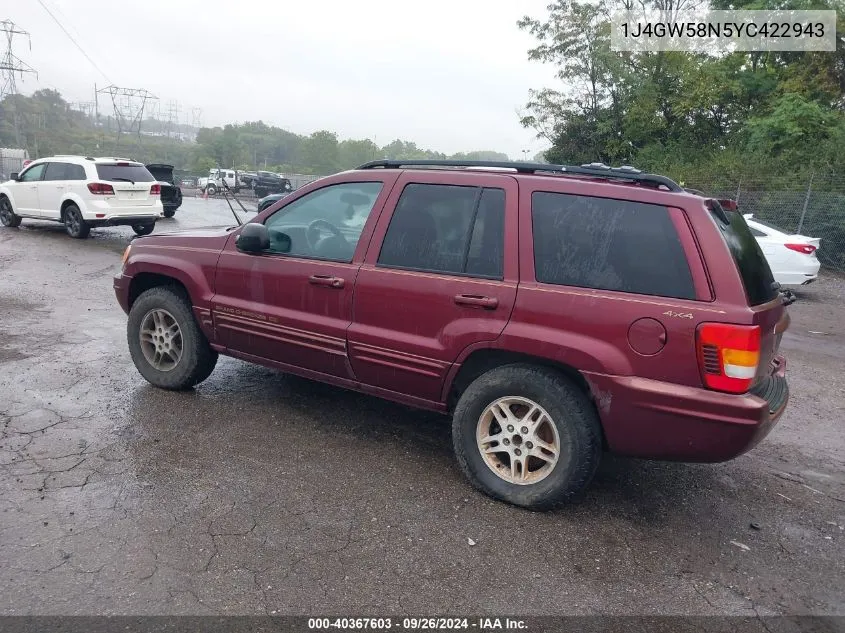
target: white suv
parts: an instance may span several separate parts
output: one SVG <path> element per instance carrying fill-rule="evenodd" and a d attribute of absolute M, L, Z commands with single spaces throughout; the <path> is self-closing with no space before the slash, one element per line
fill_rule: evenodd
<path fill-rule="evenodd" d="M 124 158 L 96 158 L 77 156 L 54 156 L 33 161 L 19 174 L 11 174 L 11 180 L 0 184 L 0 222 L 3 226 L 18 227 L 24 218 L 60 221 L 64 224 L 69 235 L 75 238 L 86 238 L 92 227 L 101 226 L 128 225 L 139 235 L 146 235 L 152 232 L 156 221 L 164 213 L 160 197 L 160 185 L 143 164 Z"/>

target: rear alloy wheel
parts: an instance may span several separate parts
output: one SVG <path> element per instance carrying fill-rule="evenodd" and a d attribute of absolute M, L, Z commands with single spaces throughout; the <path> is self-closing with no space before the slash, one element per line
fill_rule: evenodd
<path fill-rule="evenodd" d="M 71 204 L 65 209 L 64 216 L 64 222 L 67 234 L 76 239 L 82 239 L 87 238 L 90 232 L 90 225 L 83 219 L 80 209 L 75 205 Z"/>
<path fill-rule="evenodd" d="M 7 227 L 13 228 L 18 227 L 21 223 L 22 218 L 14 214 L 10 201 L 5 197 L 0 199 L 0 224 Z"/>
<path fill-rule="evenodd" d="M 151 234 L 153 232 L 155 225 L 153 222 L 148 224 L 140 224 L 132 225 L 132 230 L 139 236 L 143 236 Z"/>
<path fill-rule="evenodd" d="M 492 497 L 533 510 L 546 510 L 560 507 L 577 496 L 591 480 L 600 460 L 601 446 L 601 430 L 598 416 L 588 397 L 564 375 L 550 368 L 523 364 L 510 364 L 490 370 L 473 381 L 461 395 L 454 412 L 453 423 L 453 443 L 459 465 L 473 485 Z"/>
<path fill-rule="evenodd" d="M 478 420 L 476 435 L 477 447 L 488 467 L 498 476 L 511 484 L 528 485 L 542 481 L 553 471 L 561 451 L 560 437 L 551 417 L 541 405 L 528 398 L 512 396 L 497 399 L 485 408 Z"/>

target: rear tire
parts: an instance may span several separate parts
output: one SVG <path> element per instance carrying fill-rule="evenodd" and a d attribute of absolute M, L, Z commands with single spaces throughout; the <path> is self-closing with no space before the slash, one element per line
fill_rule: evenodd
<path fill-rule="evenodd" d="M 174 208 L 170 208 L 172 209 L 165 209 L 163 212 L 164 217 L 169 218 L 171 218 L 175 216 L 176 209 Z"/>
<path fill-rule="evenodd" d="M 183 290 L 170 286 L 159 286 L 146 291 L 137 298 L 130 311 L 127 326 L 127 338 L 131 357 L 137 369 L 146 380 L 157 387 L 170 390 L 182 390 L 189 389 L 203 381 L 212 373 L 218 358 L 193 316 L 191 304 Z M 174 361 L 170 351 L 174 351 L 179 358 Z M 157 352 L 161 358 L 159 364 L 155 363 Z M 158 318 L 161 327 L 154 327 Z M 169 362 L 161 363 L 169 358 Z"/>
<path fill-rule="evenodd" d="M 0 199 L 0 224 L 6 227 L 13 228 L 20 226 L 22 218 L 14 213 L 10 202 L 5 196 Z"/>
<path fill-rule="evenodd" d="M 132 226 L 133 231 L 139 236 L 143 236 L 148 235 L 152 233 L 155 227 L 154 222 L 149 224 L 138 224 Z"/>
<path fill-rule="evenodd" d="M 90 232 L 90 226 L 82 217 L 80 209 L 74 204 L 71 204 L 66 207 L 63 215 L 65 228 L 69 236 L 76 239 L 83 239 L 87 238 Z"/>
<path fill-rule="evenodd" d="M 474 486 L 491 497 L 532 510 L 549 510 L 566 504 L 587 486 L 596 471 L 601 455 L 601 436 L 600 423 L 594 407 L 585 394 L 561 374 L 553 370 L 528 364 L 511 364 L 492 369 L 475 380 L 460 397 L 453 416 L 453 446 L 461 469 Z"/>

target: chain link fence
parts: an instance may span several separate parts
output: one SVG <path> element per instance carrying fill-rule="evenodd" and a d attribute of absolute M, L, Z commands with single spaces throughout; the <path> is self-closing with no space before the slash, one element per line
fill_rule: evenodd
<path fill-rule="evenodd" d="M 816 254 L 824 267 L 845 272 L 845 175 L 815 173 L 802 180 L 767 177 L 737 178 L 716 182 L 703 179 L 690 178 L 684 182 L 685 186 L 701 190 L 710 196 L 737 200 L 741 213 L 749 214 L 779 228 L 787 234 L 798 234 L 821 239 L 821 245 Z"/>

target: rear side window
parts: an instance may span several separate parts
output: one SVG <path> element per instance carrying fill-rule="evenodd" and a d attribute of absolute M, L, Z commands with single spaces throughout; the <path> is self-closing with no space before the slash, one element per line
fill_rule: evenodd
<path fill-rule="evenodd" d="M 770 268 L 761 248 L 744 218 L 739 212 L 725 211 L 717 201 L 711 200 L 708 205 L 740 273 L 749 303 L 751 306 L 763 304 L 776 298 L 778 294 L 777 286 Z"/>
<path fill-rule="evenodd" d="M 84 167 L 80 165 L 74 164 L 65 164 L 65 178 L 68 180 L 75 180 L 77 181 L 86 180 L 86 175 Z"/>
<path fill-rule="evenodd" d="M 689 299 L 695 299 L 694 285 L 682 245 L 666 207 L 629 201 L 535 191 L 532 197 L 532 218 L 536 280 L 545 283 Z"/>
<path fill-rule="evenodd" d="M 107 181 L 142 182 L 153 182 L 155 179 L 145 166 L 140 164 L 128 163 L 120 163 L 118 164 L 98 164 L 96 167 L 99 179 Z"/>
<path fill-rule="evenodd" d="M 47 164 L 43 180 L 48 181 L 60 181 L 67 180 L 66 172 L 67 164 L 59 162 L 51 162 Z"/>
<path fill-rule="evenodd" d="M 379 266 L 497 279 L 501 279 L 503 262 L 505 193 L 503 189 L 447 185 L 409 184 L 404 189 L 394 212 L 378 258 Z"/>

